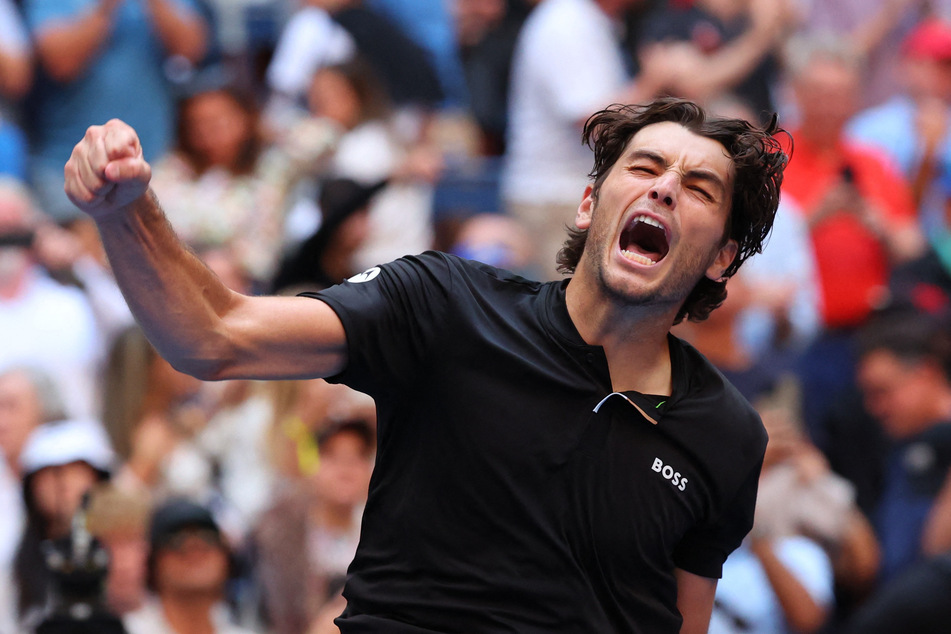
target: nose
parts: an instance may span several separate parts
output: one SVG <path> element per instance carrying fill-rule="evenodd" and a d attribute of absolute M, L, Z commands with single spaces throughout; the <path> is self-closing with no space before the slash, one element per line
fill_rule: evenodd
<path fill-rule="evenodd" d="M 675 197 L 677 175 L 668 172 L 656 179 L 649 191 L 649 198 L 671 208 L 675 207 L 676 195 Z"/>

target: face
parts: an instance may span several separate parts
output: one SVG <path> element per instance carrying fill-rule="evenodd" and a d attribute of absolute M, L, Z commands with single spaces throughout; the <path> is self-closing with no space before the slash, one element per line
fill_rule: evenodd
<path fill-rule="evenodd" d="M 109 567 L 106 585 L 106 596 L 109 607 L 116 613 L 121 615 L 138 608 L 145 597 L 148 543 L 142 534 L 113 534 L 115 535 L 99 536 L 109 555 Z"/>
<path fill-rule="evenodd" d="M 831 143 L 839 138 L 843 128 L 858 109 L 859 79 L 856 72 L 845 64 L 831 60 L 816 60 L 794 81 L 793 86 L 802 121 L 801 126 L 804 130 L 809 130 L 811 138 L 826 138 Z"/>
<path fill-rule="evenodd" d="M 191 98 L 183 111 L 184 127 L 192 148 L 212 165 L 229 167 L 237 160 L 244 144 L 252 133 L 250 117 L 231 95 L 224 92 L 207 92 Z"/>
<path fill-rule="evenodd" d="M 22 447 L 30 433 L 41 421 L 42 414 L 41 407 L 37 394 L 28 376 L 22 372 L 10 372 L 0 376 L 0 449 L 10 465 L 15 468 Z"/>
<path fill-rule="evenodd" d="M 676 310 L 703 275 L 716 281 L 735 258 L 737 247 L 733 240 L 724 242 L 724 234 L 732 200 L 733 164 L 722 145 L 715 141 L 695 134 L 675 122 L 662 122 L 645 127 L 632 138 L 621 157 L 610 170 L 596 195 L 589 187 L 578 211 L 576 227 L 590 232 L 575 275 L 593 276 L 604 293 L 618 303 L 631 305 L 652 305 Z"/>
<path fill-rule="evenodd" d="M 155 583 L 159 592 L 194 594 L 218 594 L 222 592 L 228 576 L 228 558 L 217 533 L 208 529 L 195 527 L 178 530 L 167 543 L 159 547 L 155 559 Z"/>
<path fill-rule="evenodd" d="M 363 502 L 366 498 L 372 467 L 372 459 L 359 435 L 353 432 L 341 431 L 329 439 L 320 447 L 320 463 L 314 478 L 315 491 L 321 500 L 336 506 L 355 506 Z"/>
<path fill-rule="evenodd" d="M 858 383 L 863 395 L 866 409 L 881 422 L 888 434 L 896 438 L 908 437 L 921 431 L 937 418 L 931 407 L 934 400 L 938 372 L 928 364 L 906 362 L 887 350 L 875 350 L 865 355 L 860 361 L 858 369 Z"/>
<path fill-rule="evenodd" d="M 351 129 L 359 123 L 361 107 L 359 96 L 350 83 L 342 74 L 332 70 L 321 70 L 314 75 L 308 94 L 308 103 L 310 111 L 317 116 L 325 117 L 338 123 L 346 129 Z"/>
<path fill-rule="evenodd" d="M 69 528 L 71 519 L 80 505 L 83 495 L 91 489 L 98 479 L 95 470 L 84 462 L 74 462 L 69 464 L 44 468 L 34 474 L 31 483 L 31 492 L 37 508 L 42 516 L 47 519 L 50 526 L 50 537 L 62 536 Z"/>

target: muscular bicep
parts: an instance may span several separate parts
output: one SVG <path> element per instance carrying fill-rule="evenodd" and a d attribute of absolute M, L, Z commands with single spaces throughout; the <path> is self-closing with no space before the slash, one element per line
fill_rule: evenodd
<path fill-rule="evenodd" d="M 693 574 L 678 568 L 674 570 L 678 589 L 677 607 L 683 618 L 681 634 L 707 634 L 718 580 Z"/>
<path fill-rule="evenodd" d="M 268 379 L 310 378 L 331 376 L 341 371 L 347 362 L 346 333 L 339 317 L 325 302 L 311 298 L 297 297 L 258 297 L 238 296 L 222 319 L 222 325 L 231 344 L 232 353 L 216 374 L 215 379 L 247 378 Z"/>

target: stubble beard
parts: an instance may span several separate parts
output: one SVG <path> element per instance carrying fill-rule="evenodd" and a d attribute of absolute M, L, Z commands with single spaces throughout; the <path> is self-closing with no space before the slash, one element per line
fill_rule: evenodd
<path fill-rule="evenodd" d="M 589 263 L 595 268 L 593 272 L 601 294 L 611 302 L 619 306 L 636 307 L 646 307 L 651 306 L 666 309 L 675 305 L 679 308 L 702 278 L 714 260 L 721 247 L 716 246 L 711 249 L 710 253 L 704 254 L 693 248 L 684 251 L 675 262 L 668 263 L 668 274 L 653 286 L 638 284 L 626 279 L 612 279 L 606 256 L 609 250 L 615 248 L 607 232 L 597 230 L 589 233 L 585 251 L 591 250 Z M 592 230 L 596 226 L 592 223 Z"/>

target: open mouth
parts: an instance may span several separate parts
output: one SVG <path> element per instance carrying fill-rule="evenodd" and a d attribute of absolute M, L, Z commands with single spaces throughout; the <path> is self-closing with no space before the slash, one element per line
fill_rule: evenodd
<path fill-rule="evenodd" d="M 622 254 L 628 259 L 643 265 L 654 265 L 664 258 L 670 249 L 665 228 L 660 222 L 646 215 L 637 215 L 632 218 L 622 232 L 620 239 L 620 246 Z"/>

